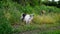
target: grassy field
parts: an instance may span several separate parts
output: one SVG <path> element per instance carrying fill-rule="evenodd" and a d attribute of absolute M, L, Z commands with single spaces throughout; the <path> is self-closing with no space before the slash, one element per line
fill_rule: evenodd
<path fill-rule="evenodd" d="M 15 30 L 13 31 L 17 34 L 24 34 L 22 33 L 26 34 L 59 34 L 60 32 L 60 25 L 59 21 L 60 19 L 60 15 L 56 13 L 52 14 L 51 16 L 51 14 L 45 15 L 40 16 L 42 15 L 35 15 L 33 21 L 32 20 L 31 24 L 26 24 L 23 22 L 19 22 L 21 23 L 16 24 L 13 26 Z M 36 33 L 34 33 L 34 32 L 35 32 Z"/>
<path fill-rule="evenodd" d="M 0 1 L 0 34 L 60 34 L 60 8 L 59 8 L 52 6 L 47 6 L 43 5 L 39 6 L 35 5 L 37 6 L 32 7 L 28 5 L 24 7 L 19 4 L 14 2 L 10 2 Z M 22 22 L 20 19 L 22 13 L 24 13 L 24 12 L 28 14 L 32 14 L 33 13 L 34 14 L 34 18 L 32 22 L 29 24 L 25 24 L 25 22 Z M 42 10 L 45 10 L 46 12 L 46 14 L 40 15 L 40 11 Z M 49 10 L 51 10 L 51 13 L 49 13 Z"/>

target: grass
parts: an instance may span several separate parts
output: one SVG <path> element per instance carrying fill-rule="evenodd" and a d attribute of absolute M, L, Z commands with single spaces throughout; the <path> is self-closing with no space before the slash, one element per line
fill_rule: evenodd
<path fill-rule="evenodd" d="M 0 6 L 1 8 L 0 8 L 0 32 L 1 34 L 9 34 L 12 33 L 12 30 L 14 33 L 23 32 L 23 31 L 30 31 L 30 30 L 40 29 L 42 26 L 43 28 L 45 27 L 48 28 L 48 27 L 57 26 L 60 25 L 60 8 L 52 7 L 52 6 L 45 6 L 45 5 L 41 5 L 41 6 L 35 6 L 35 7 L 32 7 L 28 5 L 24 7 L 19 4 L 14 2 L 5 2 L 5 1 L 1 1 L 1 3 Z M 29 14 L 33 13 L 35 15 L 34 18 L 30 25 L 27 25 L 22 22 L 21 22 L 20 17 L 22 13 L 26 12 L 27 13 Z M 43 15 L 41 17 L 40 12 L 41 10 L 45 10 L 46 11 L 46 15 Z M 52 11 L 52 14 L 48 13 L 50 9 Z M 15 25 L 14 28 L 12 24 L 14 24 Z M 17 28 L 15 28 L 15 26 L 17 26 Z M 15 25 L 15 22 L 17 25 Z M 55 31 L 53 31 L 53 34 Z M 17 23 L 18 23 L 18 24 Z M 21 24 L 22 23 L 22 24 Z M 19 25 L 18 25 L 19 24 Z M 18 25 L 18 26 L 17 25 Z M 13 28 L 12 27 L 13 27 Z M 50 32 L 50 31 L 49 31 Z M 59 32 L 59 31 L 58 31 Z"/>
<path fill-rule="evenodd" d="M 15 30 L 14 30 L 14 33 L 18 34 L 18 33 L 21 33 L 21 32 L 27 32 L 28 33 L 29 31 L 40 30 L 40 33 L 43 33 L 44 34 L 45 33 L 45 29 L 47 32 L 46 33 L 49 34 L 48 31 L 50 32 L 49 30 L 51 29 L 49 29 L 50 28 L 52 27 L 53 28 L 53 27 L 59 26 L 60 24 L 59 23 L 56 23 L 56 24 L 40 24 L 40 25 L 39 24 L 30 24 L 30 25 L 19 25 L 19 27 L 18 28 L 14 28 Z M 36 33 L 39 34 L 39 31 L 38 32 L 35 32 Z M 56 32 L 54 30 L 51 31 Z M 48 28 L 49 30 L 47 30 Z M 32 32 L 34 34 L 34 32 Z M 59 33 L 58 31 L 57 33 Z M 41 30 L 41 29 L 43 29 Z M 58 30 L 58 29 L 57 29 Z"/>
<path fill-rule="evenodd" d="M 60 23 L 59 20 L 60 22 L 60 14 L 59 13 L 55 14 L 53 12 L 52 16 L 51 14 L 44 15 L 40 16 L 42 15 L 38 16 L 40 15 L 36 13 L 34 13 L 35 15 L 33 20 L 31 24 L 29 25 L 27 25 L 21 22 L 20 19 L 20 15 L 21 15 L 20 11 L 17 11 L 16 13 L 15 8 L 13 12 L 10 10 L 9 12 L 9 9 L 7 13 L 4 9 L 2 10 L 4 10 L 3 13 L 1 11 L 0 15 L 2 13 L 1 18 L 3 15 L 5 19 L 6 18 L 9 22 L 7 22 L 11 25 L 12 24 L 19 23 L 20 25 L 16 28 L 13 27 L 13 31 L 12 29 L 13 32 L 18 34 L 18 33 L 26 31 L 37 30 L 35 29 L 40 29 L 41 27 L 44 28 L 46 27 L 47 28 L 54 26 L 58 26 L 59 25 L 58 22 Z M 8 30 L 9 30 L 9 28 L 5 28 Z M 4 20 L 3 24 L 5 22 Z M 4 31 L 5 30 L 1 31 L 4 32 Z M 7 26 L 9 26 L 8 24 Z M 3 20 L 2 19 L 2 21 L 3 21 Z M 22 23 L 22 24 L 21 25 L 21 23 Z M 45 25 L 44 26 L 44 24 L 45 24 Z M 7 31 L 6 30 L 6 32 L 7 32 Z M 10 32 L 11 32 L 11 31 L 10 30 Z"/>
<path fill-rule="evenodd" d="M 11 25 L 7 19 L 3 16 L 1 17 L 0 18 L 0 34 L 12 34 L 12 29 Z"/>
<path fill-rule="evenodd" d="M 50 30 L 46 31 L 48 30 L 44 31 L 39 31 L 41 30 L 37 31 L 34 31 L 26 33 L 28 32 L 25 33 L 28 34 L 60 34 L 60 30 Z"/>
<path fill-rule="evenodd" d="M 25 22 L 20 22 L 20 25 L 17 27 L 17 29 L 14 30 L 15 33 L 25 32 L 25 31 L 32 31 L 37 29 L 50 28 L 50 27 L 59 26 L 60 25 L 60 23 L 58 22 L 60 20 L 59 18 L 60 18 L 60 14 L 54 13 L 53 14 L 41 15 L 39 16 L 39 15 L 34 15 L 34 18 L 33 21 L 31 22 L 31 24 L 24 24 Z M 43 33 L 42 34 L 46 33 L 44 31 L 42 31 Z M 47 33 L 49 34 L 48 32 L 46 32 Z M 39 34 L 39 33 L 36 33 Z M 50 31 L 49 31 L 50 32 Z M 54 31 L 53 31 L 54 32 Z M 59 33 L 59 32 L 58 32 Z M 53 34 L 54 34 L 54 33 Z"/>
<path fill-rule="evenodd" d="M 34 23 L 41 24 L 46 23 L 44 24 L 48 23 L 46 24 L 57 23 L 55 22 L 59 21 L 60 16 L 59 18 L 59 16 L 60 14 L 51 14 L 53 15 L 47 14 L 49 15 L 45 15 L 39 16 L 40 15 L 35 15 L 33 21 Z"/>
<path fill-rule="evenodd" d="M 48 30 L 50 31 L 45 31 L 38 34 L 60 34 L 60 30 Z"/>

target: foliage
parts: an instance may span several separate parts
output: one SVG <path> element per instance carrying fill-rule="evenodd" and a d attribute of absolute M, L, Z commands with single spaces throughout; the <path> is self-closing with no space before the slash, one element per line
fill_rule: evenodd
<path fill-rule="evenodd" d="M 40 3 L 41 1 L 38 0 L 36 1 L 36 0 L 26 0 L 26 1 L 25 0 L 0 0 L 0 34 L 12 34 L 12 29 L 14 29 L 14 28 L 12 28 L 12 24 L 18 23 L 21 24 L 20 17 L 22 13 L 32 14 L 33 13 L 35 16 L 34 16 L 34 20 L 33 21 L 34 23 L 38 23 L 39 24 L 39 23 L 42 23 L 45 22 L 45 23 L 56 23 L 56 22 L 60 22 L 60 14 L 59 13 L 60 13 L 60 8 L 58 8 L 53 6 L 45 6 L 45 5 L 40 5 Z M 22 25 L 20 25 L 20 27 L 18 29 L 16 29 L 17 31 L 16 32 L 18 31 L 21 32 L 21 31 L 32 30 L 39 28 L 39 26 L 36 25 L 30 25 L 29 26 L 24 24 L 23 26 Z M 45 10 L 47 15 L 44 15 L 44 16 L 39 16 L 40 15 L 40 12 L 41 10 Z M 51 11 L 52 13 L 58 13 L 58 14 L 56 14 L 54 15 L 54 14 L 52 15 L 52 17 L 48 15 L 51 15 L 51 14 L 49 14 L 49 11 Z M 21 3 L 20 1 L 22 1 Z M 55 20 L 57 20 L 55 21 Z M 20 2 L 20 3 L 19 2 Z M 23 5 L 24 5 L 24 6 Z M 44 18 L 44 19 L 43 19 Z M 46 20 L 45 20 L 46 19 Z M 15 32 L 15 31 L 14 31 Z"/>
<path fill-rule="evenodd" d="M 18 3 L 22 5 L 23 6 L 31 5 L 30 6 L 40 5 L 41 1 L 42 0 L 11 0 Z"/>
<path fill-rule="evenodd" d="M 0 16 L 0 34 L 12 34 L 12 29 L 11 25 L 5 16 L 4 17 L 4 12 L 1 11 Z"/>

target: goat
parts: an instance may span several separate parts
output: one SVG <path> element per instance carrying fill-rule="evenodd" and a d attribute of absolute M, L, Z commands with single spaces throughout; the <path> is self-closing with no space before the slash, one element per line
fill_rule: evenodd
<path fill-rule="evenodd" d="M 24 16 L 26 17 L 22 17 L 22 20 L 26 22 L 26 24 L 29 24 L 32 20 L 34 15 L 32 13 L 31 15 L 27 14 Z M 22 16 L 23 16 L 23 15 L 22 14 Z"/>

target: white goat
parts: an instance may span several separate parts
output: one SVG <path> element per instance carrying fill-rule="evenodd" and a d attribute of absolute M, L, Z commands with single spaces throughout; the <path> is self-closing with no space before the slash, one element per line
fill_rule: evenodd
<path fill-rule="evenodd" d="M 31 15 L 27 14 L 24 18 L 23 20 L 27 23 L 25 24 L 29 24 L 32 20 L 34 15 L 32 13 Z"/>

